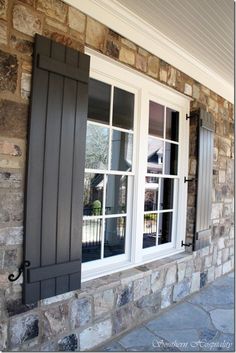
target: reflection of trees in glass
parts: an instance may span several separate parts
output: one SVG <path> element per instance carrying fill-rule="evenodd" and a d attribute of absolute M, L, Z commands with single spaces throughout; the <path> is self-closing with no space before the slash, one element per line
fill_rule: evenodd
<path fill-rule="evenodd" d="M 108 129 L 103 127 L 90 124 L 89 124 L 87 128 L 86 152 L 86 168 L 100 169 L 104 169 L 107 168 L 108 156 L 108 144 L 109 142 Z"/>

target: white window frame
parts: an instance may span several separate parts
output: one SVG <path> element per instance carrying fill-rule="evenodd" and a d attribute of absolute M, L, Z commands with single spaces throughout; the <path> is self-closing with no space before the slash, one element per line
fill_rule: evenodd
<path fill-rule="evenodd" d="M 181 247 L 181 241 L 185 239 L 186 229 L 187 201 L 187 183 L 184 183 L 184 177 L 188 175 L 189 128 L 189 120 L 186 120 L 186 116 L 189 112 L 191 98 L 184 95 L 144 75 L 89 48 L 85 48 L 85 53 L 91 56 L 90 67 L 90 77 L 115 86 L 135 94 L 133 149 L 133 165 L 132 172 L 128 173 L 134 176 L 134 182 L 131 188 L 128 188 L 128 199 L 133 201 L 127 205 L 127 214 L 132 213 L 130 223 L 126 227 L 126 237 L 125 254 L 110 257 L 100 260 L 96 260 L 82 263 L 82 282 L 95 278 L 137 266 L 145 263 L 184 251 L 184 247 Z M 143 235 L 144 197 L 145 179 L 147 164 L 147 146 L 149 115 L 149 100 L 153 100 L 172 109 L 179 111 L 179 148 L 178 161 L 179 171 L 178 176 L 179 180 L 178 197 L 174 197 L 174 205 L 178 210 L 178 218 L 172 221 L 176 225 L 171 233 L 173 234 L 171 243 L 164 244 L 157 247 L 153 247 L 142 249 Z M 123 174 L 118 172 L 114 171 L 114 174 Z"/>

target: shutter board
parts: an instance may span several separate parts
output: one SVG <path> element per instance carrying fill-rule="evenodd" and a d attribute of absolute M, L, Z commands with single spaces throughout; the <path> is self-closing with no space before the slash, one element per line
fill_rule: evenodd
<path fill-rule="evenodd" d="M 66 47 L 42 36 L 36 35 L 34 54 L 31 105 L 31 115 L 29 131 L 28 165 L 26 190 L 24 260 L 30 261 L 30 266 L 24 270 L 23 297 L 23 303 L 28 304 L 44 298 L 61 294 L 80 287 L 81 273 L 81 260 L 83 187 L 86 131 L 89 69 L 89 56 Z M 39 67 L 40 57 L 57 62 L 57 70 L 48 69 Z M 72 73 L 77 73 L 76 77 L 72 77 Z"/>
<path fill-rule="evenodd" d="M 194 116 L 198 117 L 199 121 L 198 128 L 198 159 L 197 163 L 198 167 L 197 182 L 197 191 L 196 214 L 196 223 L 194 243 L 194 250 L 198 250 L 204 247 L 209 245 L 211 233 L 210 226 L 211 228 L 211 209 L 212 185 L 213 163 L 214 134 L 214 120 L 211 114 L 201 109 L 197 112 L 199 113 L 194 112 Z"/>

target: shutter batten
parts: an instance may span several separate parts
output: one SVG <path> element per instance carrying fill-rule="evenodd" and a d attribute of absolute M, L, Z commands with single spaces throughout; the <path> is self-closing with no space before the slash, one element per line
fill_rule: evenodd
<path fill-rule="evenodd" d="M 28 158 L 27 193 L 26 197 L 24 259 L 30 261 L 30 266 L 24 271 L 24 304 L 31 303 L 41 299 L 60 294 L 80 287 L 81 271 L 82 214 L 84 163 L 87 111 L 89 66 L 89 57 L 83 54 L 41 36 L 37 35 L 35 45 L 33 72 Z M 49 63 L 47 67 L 44 62 Z"/>

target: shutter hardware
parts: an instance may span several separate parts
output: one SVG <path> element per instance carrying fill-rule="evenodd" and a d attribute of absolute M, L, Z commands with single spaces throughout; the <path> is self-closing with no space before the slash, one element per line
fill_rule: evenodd
<path fill-rule="evenodd" d="M 30 261 L 24 261 L 22 265 L 19 267 L 19 271 L 17 276 L 14 279 L 14 274 L 10 274 L 8 277 L 8 280 L 12 282 L 16 281 L 21 275 L 23 272 L 25 268 L 25 267 L 29 267 L 30 265 Z"/>
<path fill-rule="evenodd" d="M 192 243 L 184 244 L 183 240 L 181 243 L 181 247 L 186 246 L 184 247 L 189 247 L 193 245 Z"/>
<path fill-rule="evenodd" d="M 184 183 L 193 181 L 197 178 L 186 179 L 188 178 L 184 177 Z"/>

